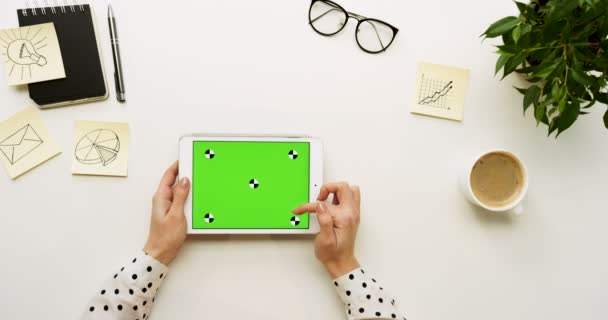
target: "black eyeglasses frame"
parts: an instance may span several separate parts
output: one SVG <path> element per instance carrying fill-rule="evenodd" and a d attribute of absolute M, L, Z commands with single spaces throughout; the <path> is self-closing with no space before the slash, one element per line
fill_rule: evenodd
<path fill-rule="evenodd" d="M 352 18 L 358 21 L 355 34 L 355 39 L 359 47 L 364 51 L 371 54 L 375 54 L 383 52 L 392 44 L 399 30 L 399 29 L 395 27 L 388 23 L 378 19 L 372 18 L 368 18 L 358 14 L 352 12 L 346 11 L 343 7 L 336 3 L 332 1 L 328 0 L 312 0 L 309 10 L 309 23 L 314 31 L 321 35 L 326 36 L 332 36 L 342 31 L 348 22 L 348 19 Z M 375 22 L 385 25 L 392 29 L 393 35 L 390 42 L 380 50 L 376 51 L 371 51 L 363 47 L 359 41 L 358 36 L 358 31 L 361 24 L 366 21 Z M 334 7 L 339 10 L 343 12 L 346 18 L 344 22 L 340 28 L 335 32 L 329 34 L 321 32 L 313 26 L 313 22 L 329 12 L 329 11 L 313 20 L 311 16 L 313 5 L 317 2 L 322 2 Z M 375 28 L 374 24 L 371 25 Z"/>

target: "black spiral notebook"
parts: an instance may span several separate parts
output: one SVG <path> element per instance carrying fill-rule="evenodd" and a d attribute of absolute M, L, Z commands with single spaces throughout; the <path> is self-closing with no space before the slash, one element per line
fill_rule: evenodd
<path fill-rule="evenodd" d="M 36 83 L 28 84 L 30 98 L 36 102 L 41 108 L 62 106 L 72 104 L 88 102 L 107 98 L 108 94 L 100 52 L 97 40 L 93 13 L 90 5 L 69 5 L 63 6 L 45 7 L 22 9 L 17 10 L 20 27 L 52 22 L 56 30 L 65 69 L 66 78 Z"/>

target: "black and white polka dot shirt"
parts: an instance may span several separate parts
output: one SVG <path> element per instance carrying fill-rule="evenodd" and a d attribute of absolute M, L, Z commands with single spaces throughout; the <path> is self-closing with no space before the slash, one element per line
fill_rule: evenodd
<path fill-rule="evenodd" d="M 168 270 L 166 266 L 146 254 L 141 252 L 109 278 L 95 294 L 84 310 L 81 320 L 142 320 L 149 319 L 152 307 L 155 302 L 155 296 Z M 359 268 L 333 281 L 344 306 L 346 315 L 348 320 L 373 319 L 405 319 L 398 311 L 396 302 L 375 279 L 366 274 L 363 269 Z"/>
<path fill-rule="evenodd" d="M 374 319 L 394 319 L 407 320 L 399 311 L 397 301 L 389 294 L 384 289 L 377 280 L 365 272 L 362 268 L 358 268 L 333 281 L 340 297 L 344 303 L 345 312 L 349 320 Z"/>
<path fill-rule="evenodd" d="M 142 320 L 149 318 L 156 293 L 162 282 L 168 270 L 166 266 L 156 260 L 143 252 L 141 252 L 118 270 L 109 278 L 95 294 L 86 307 L 81 319 L 91 320 L 104 319 L 120 320 L 124 319 L 135 320 L 137 319 Z"/>

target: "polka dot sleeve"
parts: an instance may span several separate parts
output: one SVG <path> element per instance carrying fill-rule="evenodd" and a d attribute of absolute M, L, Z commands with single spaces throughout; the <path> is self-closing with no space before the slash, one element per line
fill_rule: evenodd
<path fill-rule="evenodd" d="M 89 302 L 80 319 L 83 320 L 120 320 L 124 319 L 135 320 L 135 319 L 144 320 L 149 318 L 153 303 L 155 302 L 155 296 L 169 268 L 164 265 L 142 251 L 127 263 L 116 271 L 103 285 Z"/>
<path fill-rule="evenodd" d="M 340 297 L 345 305 L 345 311 L 349 320 L 372 319 L 396 319 L 405 320 L 406 318 L 399 313 L 397 303 L 393 297 L 388 294 L 376 279 L 369 276 L 363 269 L 359 268 L 350 272 L 339 278 L 334 280 L 334 284 Z"/>

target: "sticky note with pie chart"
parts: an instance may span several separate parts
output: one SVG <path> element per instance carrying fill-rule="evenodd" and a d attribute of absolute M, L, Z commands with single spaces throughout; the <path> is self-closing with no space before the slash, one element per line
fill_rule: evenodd
<path fill-rule="evenodd" d="M 127 123 L 108 122 L 86 121 L 81 120 L 75 122 L 74 128 L 72 170 L 72 174 L 85 175 L 119 176 L 126 177 L 128 172 L 129 127 Z"/>

